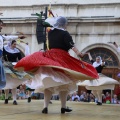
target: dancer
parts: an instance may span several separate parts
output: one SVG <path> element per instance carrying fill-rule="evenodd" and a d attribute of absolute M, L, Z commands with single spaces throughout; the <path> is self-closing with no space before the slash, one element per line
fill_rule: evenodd
<path fill-rule="evenodd" d="M 30 88 L 26 86 L 26 90 L 28 91 L 28 99 L 27 100 L 29 104 L 31 101 L 31 94 L 33 90 L 34 92 L 34 89 L 30 89 Z M 26 43 L 25 50 L 25 56 L 26 56 L 30 55 L 30 49 L 28 43 Z"/>
<path fill-rule="evenodd" d="M 25 79 L 21 78 L 21 79 L 17 77 L 17 78 L 12 77 L 13 73 L 14 72 L 10 71 L 9 66 L 10 68 L 9 63 L 6 68 L 5 66 L 6 80 L 6 86 L 3 88 L 5 92 L 5 102 L 3 103 L 8 104 L 8 97 L 9 89 L 12 89 L 13 101 L 13 105 L 17 105 L 16 97 L 17 93 L 16 94 L 17 90 L 16 87 L 20 85 L 25 81 L 28 79 Z M 6 62 L 5 61 L 5 65 L 8 61 L 8 63 L 11 62 L 16 62 L 22 58 L 20 51 L 16 48 L 16 40 L 14 40 L 8 43 L 8 44 L 4 46 L 3 51 L 3 57 Z"/>
<path fill-rule="evenodd" d="M 12 40 L 20 38 L 20 39 L 24 39 L 26 37 L 24 36 L 10 36 L 0 35 L 0 89 L 4 88 L 6 84 L 6 80 L 4 71 L 2 61 L 3 47 L 3 40 L 11 41 Z M 3 22 L 4 21 L 0 20 L 0 32 L 1 32 L 3 24 Z"/>
<path fill-rule="evenodd" d="M 77 54 L 77 56 L 83 57 L 84 55 L 83 53 L 79 52 L 80 51 L 76 48 L 70 35 L 66 30 L 67 23 L 67 19 L 66 18 L 61 16 L 62 17 L 57 17 L 55 20 L 55 24 L 53 25 L 53 29 L 48 33 L 49 45 L 49 49 L 51 49 L 44 52 L 36 52 L 22 59 L 16 64 L 14 68 L 18 70 L 22 70 L 30 72 L 34 74 L 36 76 L 28 83 L 28 87 L 33 88 L 31 89 L 36 89 L 39 91 L 44 91 L 44 108 L 41 113 L 47 114 L 48 112 L 48 105 L 53 93 L 54 93 L 58 92 L 60 97 L 61 103 L 61 113 L 64 114 L 65 112 L 69 112 L 73 111 L 69 108 L 66 108 L 66 104 L 67 96 L 69 91 L 73 91 L 77 90 L 76 83 L 79 80 L 91 79 L 98 78 L 98 75 L 94 67 L 89 64 L 74 58 L 73 57 L 69 55 L 68 51 L 71 49 Z"/>
<path fill-rule="evenodd" d="M 85 86 L 87 90 L 92 90 L 93 95 L 98 99 L 97 105 L 102 105 L 102 91 L 105 89 L 109 89 L 114 90 L 115 84 L 119 84 L 118 81 L 117 81 L 102 74 L 101 73 L 105 65 L 105 63 L 101 58 L 100 56 L 96 57 L 96 61 L 93 61 L 92 56 L 91 57 L 90 53 L 88 53 L 89 58 L 93 65 L 96 69 L 99 75 L 99 79 L 91 80 L 93 81 L 87 80 L 86 80 L 82 82 L 77 83 L 77 85 L 81 86 Z"/>
<path fill-rule="evenodd" d="M 116 42 L 113 42 L 113 44 L 117 49 L 118 52 L 120 52 L 120 48 Z"/>

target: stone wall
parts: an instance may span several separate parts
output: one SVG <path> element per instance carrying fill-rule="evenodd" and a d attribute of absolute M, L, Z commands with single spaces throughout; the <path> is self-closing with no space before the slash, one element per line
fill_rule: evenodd
<path fill-rule="evenodd" d="M 73 39 L 80 51 L 85 51 L 83 50 L 89 48 L 89 46 L 94 45 L 101 43 L 104 43 L 104 48 L 107 44 L 107 42 L 116 42 L 120 45 L 120 15 L 120 1 L 118 0 L 67 0 L 53 0 L 52 5 L 53 12 L 54 14 L 66 16 L 68 19 L 68 28 L 67 28 L 71 35 L 72 35 Z M 35 16 L 31 16 L 32 13 L 40 12 L 42 9 L 44 12 L 44 8 L 49 5 L 49 0 L 40 0 L 42 1 L 34 0 L 22 0 L 18 1 L 14 0 L 8 1 L 10 0 L 0 0 L 0 11 L 3 12 L 3 16 L 0 16 L 0 17 L 6 24 L 6 26 L 1 33 L 12 34 L 16 35 L 16 32 L 19 31 L 25 33 L 27 37 L 24 41 L 29 42 L 31 49 L 31 53 L 32 53 L 39 50 L 39 49 L 43 48 L 43 44 L 38 45 L 36 38 L 36 18 Z M 24 52 L 24 44 L 20 44 L 21 47 Z M 75 54 L 71 51 L 70 50 L 71 55 L 75 56 Z M 115 53 L 110 47 L 108 48 Z"/>

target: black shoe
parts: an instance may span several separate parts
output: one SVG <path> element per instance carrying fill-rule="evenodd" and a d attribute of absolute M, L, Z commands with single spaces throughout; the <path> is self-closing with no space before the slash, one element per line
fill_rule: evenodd
<path fill-rule="evenodd" d="M 31 101 L 31 97 L 28 97 L 28 103 L 32 102 Z"/>
<path fill-rule="evenodd" d="M 48 112 L 47 106 L 46 109 L 45 107 L 42 111 L 42 113 L 47 114 Z"/>
<path fill-rule="evenodd" d="M 13 101 L 13 105 L 17 105 L 19 104 L 15 101 Z"/>
<path fill-rule="evenodd" d="M 101 102 L 97 102 L 97 105 L 102 105 L 102 103 Z"/>
<path fill-rule="evenodd" d="M 8 99 L 5 99 L 5 100 L 4 104 L 8 104 Z"/>
<path fill-rule="evenodd" d="M 50 104 L 52 104 L 51 100 L 49 103 Z"/>
<path fill-rule="evenodd" d="M 73 110 L 71 109 L 67 107 L 68 108 L 61 108 L 61 113 L 64 114 L 66 112 L 71 112 Z"/>

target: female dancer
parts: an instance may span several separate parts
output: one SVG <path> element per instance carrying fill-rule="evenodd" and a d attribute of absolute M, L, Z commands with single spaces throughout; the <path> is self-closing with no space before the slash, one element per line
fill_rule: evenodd
<path fill-rule="evenodd" d="M 0 89 L 4 88 L 6 84 L 6 80 L 4 71 L 2 61 L 3 47 L 3 40 L 9 41 L 12 40 L 20 38 L 20 39 L 24 39 L 26 37 L 22 35 L 23 36 L 10 36 L 0 35 Z M 3 22 L 1 19 L 0 21 L 0 33 L 1 31 L 3 26 Z"/>
<path fill-rule="evenodd" d="M 70 35 L 66 30 L 67 20 L 65 17 L 57 17 L 54 22 L 53 29 L 48 33 L 49 45 L 49 49 L 51 49 L 44 52 L 37 52 L 24 58 L 19 61 L 15 67 L 15 69 L 27 71 L 32 73 L 36 76 L 32 80 L 28 85 L 30 88 L 44 91 L 44 108 L 42 112 L 43 113 L 47 114 L 48 112 L 48 105 L 50 100 L 52 96 L 52 93 L 59 92 L 60 97 L 61 101 L 61 112 L 62 114 L 66 112 L 71 112 L 72 110 L 68 108 L 66 108 L 66 104 L 67 96 L 68 92 L 73 90 L 74 92 L 76 89 L 76 82 L 78 82 L 78 80 L 84 80 L 90 78 L 90 79 L 97 78 L 98 78 L 98 75 L 94 67 L 87 63 L 78 60 L 72 57 L 71 57 L 68 52 L 71 48 L 77 55 L 82 57 L 85 54 L 83 54 L 76 48 Z"/>
<path fill-rule="evenodd" d="M 17 92 L 16 87 L 23 83 L 23 82 L 27 80 L 28 79 L 24 79 L 19 75 L 18 75 L 19 77 L 11 77 L 15 75 L 12 70 L 8 68 L 10 67 L 8 64 L 6 68 L 5 66 L 6 80 L 6 86 L 3 88 L 5 92 L 5 104 L 8 104 L 8 97 L 9 89 L 12 89 L 13 100 L 13 104 L 16 105 L 17 105 L 16 98 L 17 93 L 15 92 Z M 7 61 L 4 63 L 15 62 L 16 62 L 22 58 L 21 55 L 20 51 L 16 48 L 16 41 L 14 40 L 10 42 L 9 43 L 9 44 L 4 46 L 3 51 L 3 56 L 5 61 Z M 22 78 L 19 78 L 20 76 Z"/>
<path fill-rule="evenodd" d="M 102 105 L 102 90 L 107 89 L 109 89 L 114 90 L 115 84 L 119 84 L 117 81 L 111 78 L 104 76 L 106 75 L 101 74 L 102 71 L 105 65 L 105 64 L 104 60 L 103 62 L 100 56 L 96 57 L 96 61 L 93 61 L 92 57 L 91 56 L 89 52 L 88 54 L 89 58 L 93 65 L 96 69 L 99 75 L 99 79 L 91 80 L 93 81 L 87 80 L 86 80 L 82 82 L 77 83 L 77 85 L 84 86 L 87 88 L 85 89 L 92 90 L 92 92 L 94 95 L 98 100 L 97 105 Z"/>

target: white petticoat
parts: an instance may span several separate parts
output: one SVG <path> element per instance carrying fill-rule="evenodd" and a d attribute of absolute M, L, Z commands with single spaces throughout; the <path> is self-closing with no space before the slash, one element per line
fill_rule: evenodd
<path fill-rule="evenodd" d="M 2 89 L 12 89 L 17 87 L 23 83 L 24 82 L 28 80 L 29 79 L 22 79 L 22 80 L 17 78 L 13 78 L 10 74 L 6 74 L 6 86 Z"/>
<path fill-rule="evenodd" d="M 47 69 L 44 67 L 40 67 L 36 73 L 33 79 L 32 79 L 27 82 L 26 81 L 26 85 L 32 89 L 35 89 L 35 92 L 42 92 L 45 90 L 43 89 L 48 89 L 54 93 L 58 93 L 60 91 L 75 91 L 77 88 L 76 83 L 74 82 L 67 76 L 63 73 L 58 71 L 56 71 L 51 68 L 47 68 Z"/>
<path fill-rule="evenodd" d="M 100 90 L 109 89 L 114 90 L 115 84 L 119 84 L 119 82 L 102 74 L 99 74 L 99 79 L 91 80 L 86 80 L 82 82 L 78 82 L 77 85 L 80 86 L 84 86 L 87 88 L 85 89 L 92 90 Z"/>
<path fill-rule="evenodd" d="M 4 67 L 6 78 L 6 86 L 2 89 L 12 89 L 17 87 L 22 84 L 26 81 L 28 81 L 28 79 L 32 78 L 32 76 L 24 72 L 22 72 L 14 71 L 13 68 L 12 63 L 8 63 L 6 62 L 4 63 Z"/>

